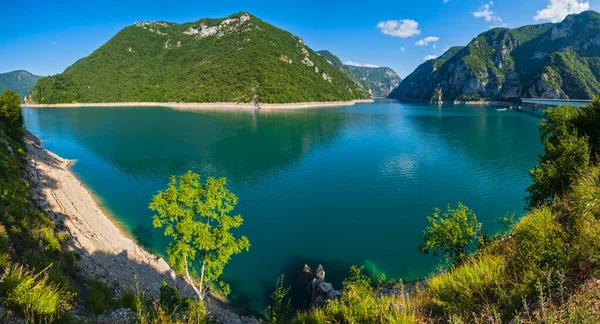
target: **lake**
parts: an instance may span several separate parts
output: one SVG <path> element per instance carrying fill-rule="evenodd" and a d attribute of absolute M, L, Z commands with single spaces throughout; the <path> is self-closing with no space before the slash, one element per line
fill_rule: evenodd
<path fill-rule="evenodd" d="M 155 253 L 164 253 L 167 242 L 161 230 L 152 228 L 152 212 L 146 207 L 156 191 L 165 188 L 171 175 L 179 175 L 191 170 L 204 176 L 227 177 L 229 187 L 240 199 L 235 211 L 242 214 L 245 223 L 236 233 L 246 235 L 252 244 L 250 251 L 233 257 L 224 274 L 232 289 L 231 301 L 237 306 L 257 311 L 264 308 L 277 277 L 283 273 L 294 288 L 295 304 L 306 294 L 306 287 L 298 286 L 296 278 L 305 263 L 314 268 L 323 263 L 328 279 L 338 286 L 351 265 L 365 265 L 371 274 L 385 273 L 388 278 L 420 279 L 435 269 L 438 259 L 417 252 L 418 237 L 427 224 L 426 217 L 435 208 L 461 202 L 473 209 L 489 234 L 502 229 L 493 220 L 508 213 L 522 214 L 526 187 L 531 182 L 527 171 L 535 165 L 537 155 L 543 152 L 537 127 L 541 118 L 513 110 L 499 111 L 495 108 L 452 105 L 404 104 L 386 101 L 335 108 L 280 111 L 182 111 L 159 107 L 113 108 L 24 108 L 25 127 L 39 137 L 46 148 L 65 158 L 76 159 L 73 170 L 115 220 L 141 244 Z"/>

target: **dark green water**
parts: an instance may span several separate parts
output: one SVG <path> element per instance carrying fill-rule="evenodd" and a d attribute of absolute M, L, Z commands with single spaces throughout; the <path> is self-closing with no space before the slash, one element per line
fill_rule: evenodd
<path fill-rule="evenodd" d="M 128 108 L 24 109 L 26 127 L 41 139 L 45 147 L 63 157 L 78 160 L 72 169 L 120 223 L 142 244 L 155 252 L 162 253 L 167 243 L 160 230 L 153 229 L 148 204 L 153 194 L 167 185 L 169 176 L 192 170 L 204 176 L 228 177 L 230 189 L 241 198 L 237 210 L 246 220 L 240 232 L 249 237 L 252 245 L 250 252 L 235 256 L 227 267 L 224 278 L 232 285 L 232 301 L 240 306 L 261 309 L 277 277 L 284 272 L 292 285 L 305 262 L 313 268 L 322 263 L 330 280 L 338 284 L 352 264 L 366 264 L 370 270 L 385 272 L 388 277 L 412 279 L 425 276 L 438 263 L 435 257 L 420 255 L 417 250 L 417 239 L 426 224 L 425 216 L 435 207 L 462 202 L 474 210 L 489 233 L 500 229 L 492 220 L 507 213 L 521 213 L 526 189 L 530 181 L 527 171 L 535 164 L 536 156 L 542 151 L 537 128 L 540 118 L 515 111 L 498 111 L 494 108 L 405 104 L 379 102 L 349 107 L 288 111 L 233 112 L 229 111 L 187 112 L 163 108 Z M 306 287 L 299 287 L 300 296 Z"/>

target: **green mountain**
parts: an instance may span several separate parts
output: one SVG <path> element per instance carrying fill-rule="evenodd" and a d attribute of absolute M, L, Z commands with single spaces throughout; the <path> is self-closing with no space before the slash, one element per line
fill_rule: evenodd
<path fill-rule="evenodd" d="M 387 67 L 369 67 L 349 65 L 344 65 L 340 59 L 327 50 L 316 51 L 332 65 L 349 76 L 372 96 L 377 97 L 386 97 L 394 88 L 398 86 L 402 79 L 397 75 L 395 71 Z"/>
<path fill-rule="evenodd" d="M 306 45 L 300 38 L 246 13 L 238 13 L 222 19 L 207 19 L 181 24 L 162 22 L 139 22 L 122 30 L 90 55 L 76 62 L 61 74 L 41 79 L 31 93 L 30 100 L 37 103 L 150 102 L 250 102 L 277 103 L 351 100 L 369 98 L 368 94 L 343 73 L 333 67 Z"/>
<path fill-rule="evenodd" d="M 464 47 L 453 47 L 439 58 L 423 63 L 390 94 L 389 98 L 412 101 L 467 100 L 489 99 L 512 100 L 523 97 L 532 97 L 554 99 L 588 99 L 600 94 L 600 14 L 593 11 L 588 11 L 575 15 L 570 15 L 561 22 L 527 26 L 514 29 L 502 28 L 495 28 L 481 34 Z"/>
<path fill-rule="evenodd" d="M 19 94 L 21 100 L 32 90 L 37 82 L 41 77 L 32 74 L 23 70 L 19 70 L 5 73 L 0 73 L 0 93 L 7 89 L 14 92 Z"/>

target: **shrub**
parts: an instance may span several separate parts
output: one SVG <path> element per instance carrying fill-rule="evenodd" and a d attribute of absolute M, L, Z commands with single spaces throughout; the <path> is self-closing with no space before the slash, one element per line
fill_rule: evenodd
<path fill-rule="evenodd" d="M 73 298 L 73 294 L 57 285 L 47 280 L 46 273 L 49 267 L 36 274 L 32 271 L 26 269 L 22 266 L 14 264 L 7 268 L 2 277 L 0 284 L 1 294 L 5 302 L 7 308 L 23 314 L 32 321 L 50 321 L 58 319 L 71 307 L 70 303 Z"/>
<path fill-rule="evenodd" d="M 98 315 L 111 308 L 113 303 L 113 294 L 112 292 L 105 283 L 99 280 L 89 280 L 88 285 L 89 289 L 87 299 L 88 304 L 91 310 L 94 314 Z"/>
<path fill-rule="evenodd" d="M 515 255 L 510 257 L 513 266 L 520 275 L 525 284 L 533 284 L 539 277 L 544 272 L 551 268 L 558 269 L 564 269 L 568 263 L 567 244 L 565 234 L 560 224 L 556 221 L 555 216 L 550 207 L 544 206 L 531 212 L 522 218 L 515 228 L 514 236 L 515 242 Z"/>
<path fill-rule="evenodd" d="M 414 303 L 416 298 L 409 298 L 404 292 L 403 287 L 399 295 L 381 295 L 380 291 L 373 287 L 369 277 L 363 274 L 363 268 L 358 268 L 354 266 L 350 270 L 350 277 L 343 282 L 343 294 L 340 300 L 328 300 L 322 309 L 318 309 L 310 313 L 299 314 L 293 322 L 296 323 L 415 323 L 417 320 L 417 314 Z"/>
<path fill-rule="evenodd" d="M 11 126 L 21 126 L 23 122 L 21 107 L 18 94 L 10 91 L 6 89 L 0 96 L 0 120 L 5 123 Z"/>
<path fill-rule="evenodd" d="M 443 215 L 437 207 L 433 214 L 426 217 L 431 224 L 423 231 L 423 235 L 419 239 L 419 250 L 423 253 L 427 254 L 432 253 L 436 255 L 440 250 L 451 263 L 461 262 L 467 254 L 466 248 L 475 240 L 480 233 L 481 224 L 477 222 L 476 216 L 474 212 L 459 202 L 457 209 L 451 209 L 449 205 Z"/>
<path fill-rule="evenodd" d="M 265 314 L 268 323 L 274 324 L 287 323 L 291 314 L 292 310 L 291 301 L 288 295 L 289 291 L 291 287 L 284 287 L 284 275 L 281 275 L 276 282 L 275 290 L 273 292 L 270 296 L 271 301 L 271 305 L 266 309 Z"/>
<path fill-rule="evenodd" d="M 143 309 L 144 305 L 144 304 L 141 297 L 137 294 L 133 292 L 125 292 L 121 298 L 121 304 L 123 307 L 131 309 L 133 312 L 138 313 Z"/>
<path fill-rule="evenodd" d="M 506 274 L 507 267 L 505 259 L 500 256 L 493 256 L 483 255 L 452 270 L 432 277 L 428 285 L 428 291 L 432 297 L 432 306 L 441 308 L 446 313 L 463 313 L 471 311 L 478 305 L 480 305 L 484 302 L 493 299 L 494 293 L 502 282 L 507 279 Z"/>
<path fill-rule="evenodd" d="M 191 303 L 191 299 L 187 298 L 181 298 L 178 291 L 178 287 L 168 285 L 164 280 L 160 289 L 160 305 L 163 310 L 169 315 L 170 315 L 178 311 L 183 311 L 187 310 Z"/>

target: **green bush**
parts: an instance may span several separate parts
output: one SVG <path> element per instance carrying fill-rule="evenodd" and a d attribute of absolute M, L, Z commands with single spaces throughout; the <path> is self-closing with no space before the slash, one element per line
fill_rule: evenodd
<path fill-rule="evenodd" d="M 281 275 L 277 280 L 274 292 L 270 296 L 271 302 L 270 306 L 266 309 L 265 314 L 268 323 L 273 324 L 280 324 L 287 323 L 290 317 L 292 312 L 292 308 L 291 301 L 288 295 L 289 291 L 291 287 L 284 287 L 284 275 Z"/>
<path fill-rule="evenodd" d="M 550 269 L 565 269 L 568 264 L 568 244 L 565 233 L 561 225 L 557 221 L 553 212 L 549 207 L 542 207 L 532 211 L 528 215 L 524 216 L 517 225 L 514 232 L 515 248 L 515 255 L 510 258 L 512 265 L 520 274 L 525 283 L 533 284 L 539 277 L 544 272 Z"/>
<path fill-rule="evenodd" d="M 87 303 L 94 314 L 98 315 L 112 308 L 114 303 L 113 294 L 109 287 L 103 282 L 99 280 L 88 280 L 88 286 L 89 288 L 87 298 Z"/>
<path fill-rule="evenodd" d="M 131 309 L 132 311 L 136 313 L 140 312 L 143 308 L 144 307 L 144 303 L 142 299 L 137 293 L 133 292 L 125 292 L 121 298 L 121 304 L 123 307 Z"/>
<path fill-rule="evenodd" d="M 428 292 L 432 297 L 431 301 L 434 307 L 442 309 L 446 314 L 457 313 L 467 313 L 473 311 L 476 307 L 481 305 L 488 301 L 494 300 L 495 293 L 507 278 L 507 267 L 506 260 L 501 256 L 491 256 L 483 255 L 448 272 L 433 276 L 428 285 Z"/>
<path fill-rule="evenodd" d="M 160 290 L 160 305 L 165 312 L 170 315 L 178 311 L 183 311 L 187 310 L 192 302 L 190 298 L 181 298 L 179 294 L 177 286 L 171 286 L 163 281 Z"/>
<path fill-rule="evenodd" d="M 402 292 L 399 296 L 395 295 L 382 296 L 378 288 L 373 287 L 370 278 L 363 274 L 363 268 L 358 268 L 354 266 L 350 269 L 350 277 L 344 281 L 341 300 L 327 300 L 325 306 L 310 313 L 300 313 L 292 323 L 412 323 L 417 322 L 417 314 L 415 304 L 414 306 L 415 299 L 410 299 Z"/>
<path fill-rule="evenodd" d="M 8 267 L 5 271 L 0 282 L 0 291 L 7 308 L 21 313 L 28 319 L 32 321 L 50 321 L 58 319 L 68 310 L 71 308 L 71 302 L 73 298 L 73 294 L 57 285 L 47 280 L 46 273 L 49 267 L 37 273 L 26 269 L 20 265 L 15 264 Z"/>
<path fill-rule="evenodd" d="M 20 101 L 17 93 L 12 92 L 6 89 L 0 96 L 0 121 L 12 126 L 22 126 L 23 120 Z"/>
<path fill-rule="evenodd" d="M 459 202 L 457 209 L 451 209 L 449 205 L 443 214 L 437 207 L 432 215 L 426 216 L 430 224 L 423 232 L 423 236 L 419 237 L 419 250 L 423 253 L 436 255 L 440 250 L 446 258 L 452 263 L 460 262 L 467 256 L 467 247 L 474 242 L 480 234 L 481 224 L 477 222 L 477 218 L 474 212 Z"/>

